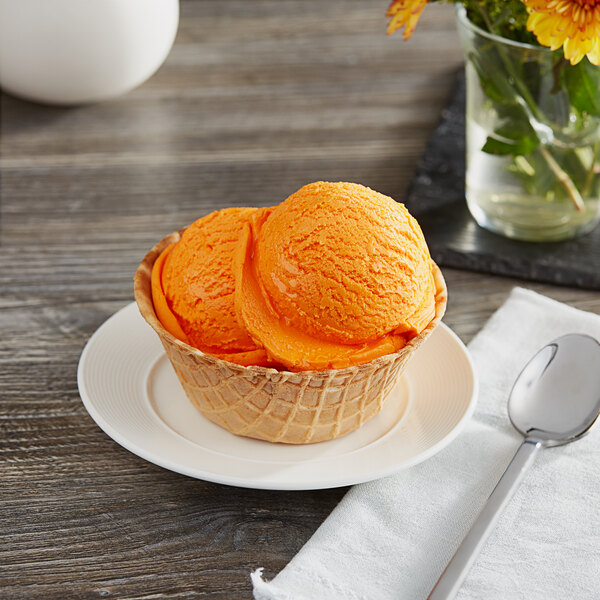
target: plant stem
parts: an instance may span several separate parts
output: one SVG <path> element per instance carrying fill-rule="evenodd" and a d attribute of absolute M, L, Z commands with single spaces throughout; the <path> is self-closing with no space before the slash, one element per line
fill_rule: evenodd
<path fill-rule="evenodd" d="M 514 82 L 523 101 L 537 121 L 542 121 L 542 119 L 537 104 L 531 95 L 527 87 L 522 82 L 520 78 L 515 71 L 510 58 L 506 56 L 506 52 L 502 46 L 497 45 L 499 55 L 508 73 Z M 493 25 L 490 21 L 488 16 L 479 3 L 476 3 L 477 7 L 490 33 L 501 38 L 502 36 L 495 31 Z"/>
<path fill-rule="evenodd" d="M 546 161 L 548 165 L 556 177 L 558 181 L 564 188 L 577 211 L 582 212 L 585 210 L 583 199 L 580 193 L 569 176 L 560 166 L 556 161 L 547 148 L 542 145 L 539 148 L 540 152 Z"/>
<path fill-rule="evenodd" d="M 584 195 L 588 196 L 591 191 L 592 184 L 597 173 L 597 162 L 599 147 L 599 142 L 595 141 L 593 148 L 593 154 L 592 159 L 587 175 L 583 191 Z"/>

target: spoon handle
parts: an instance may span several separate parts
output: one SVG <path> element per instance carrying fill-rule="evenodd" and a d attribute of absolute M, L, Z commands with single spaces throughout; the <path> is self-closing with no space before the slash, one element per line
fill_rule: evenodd
<path fill-rule="evenodd" d="M 439 579 L 429 596 L 427 600 L 450 600 L 454 598 L 481 549 L 495 525 L 502 511 L 513 495 L 529 467 L 533 464 L 536 455 L 542 444 L 539 440 L 525 439 L 522 443 L 489 497 L 474 523 Z"/>

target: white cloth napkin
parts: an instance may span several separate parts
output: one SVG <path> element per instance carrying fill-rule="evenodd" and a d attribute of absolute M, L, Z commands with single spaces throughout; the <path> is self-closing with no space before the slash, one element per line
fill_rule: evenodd
<path fill-rule="evenodd" d="M 600 316 L 580 311 L 527 290 L 514 289 L 506 303 L 495 313 L 469 347 L 480 382 L 480 395 L 474 416 L 458 439 L 436 456 L 397 475 L 353 487 L 293 560 L 270 582 L 263 581 L 260 568 L 252 574 L 255 600 L 424 600 L 471 525 L 521 440 L 507 418 L 506 401 L 514 380 L 528 359 L 542 346 L 558 336 L 573 332 L 586 333 L 600 339 Z M 497 600 L 600 599 L 600 428 L 599 424 L 587 437 L 567 446 L 543 450 L 504 512 L 456 598 L 463 600 Z"/>

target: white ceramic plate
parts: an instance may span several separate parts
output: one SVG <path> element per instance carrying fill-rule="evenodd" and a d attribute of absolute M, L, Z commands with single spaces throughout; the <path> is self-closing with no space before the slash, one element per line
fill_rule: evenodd
<path fill-rule="evenodd" d="M 155 333 L 140 316 L 133 302 L 108 319 L 90 338 L 81 356 L 78 369 L 78 385 L 84 405 L 95 422 L 115 441 L 135 454 L 155 464 L 188 476 L 229 485 L 264 489 L 299 490 L 337 487 L 373 480 L 412 466 L 432 456 L 453 440 L 473 410 L 477 393 L 477 384 L 472 364 L 463 344 L 449 328 L 442 324 L 413 356 L 404 375 L 396 386 L 381 412 L 358 430 L 336 440 L 303 446 L 293 446 L 237 437 L 207 420 L 188 401 Z"/>

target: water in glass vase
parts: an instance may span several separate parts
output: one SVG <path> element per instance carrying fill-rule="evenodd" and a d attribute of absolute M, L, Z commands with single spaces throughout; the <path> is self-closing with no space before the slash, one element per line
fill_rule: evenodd
<path fill-rule="evenodd" d="M 547 158 L 542 155 L 545 149 L 537 149 L 527 156 L 500 155 L 487 153 L 482 150 L 488 139 L 496 139 L 501 143 L 508 143 L 494 135 L 493 128 L 488 130 L 468 115 L 466 128 L 467 144 L 466 196 L 469 209 L 478 223 L 488 229 L 516 239 L 532 241 L 557 241 L 586 233 L 595 227 L 600 209 L 598 197 L 598 174 L 595 169 L 594 162 L 596 154 L 594 146 L 558 149 L 554 147 L 551 155 L 562 170 L 577 168 L 584 183 L 583 193 L 586 198 L 581 211 L 577 209 L 572 199 L 547 164 Z M 527 180 L 535 182 L 535 189 L 527 189 Z"/>

